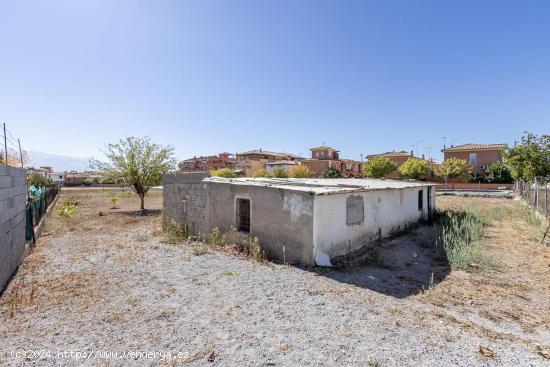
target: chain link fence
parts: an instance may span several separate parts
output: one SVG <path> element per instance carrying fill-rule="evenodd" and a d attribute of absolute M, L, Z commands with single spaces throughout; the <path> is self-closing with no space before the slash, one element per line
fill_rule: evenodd
<path fill-rule="evenodd" d="M 537 211 L 542 216 L 546 218 L 550 217 L 550 177 L 538 177 L 532 182 L 528 182 L 520 179 L 515 181 L 514 190 L 515 195 L 523 199 L 527 205 Z"/>

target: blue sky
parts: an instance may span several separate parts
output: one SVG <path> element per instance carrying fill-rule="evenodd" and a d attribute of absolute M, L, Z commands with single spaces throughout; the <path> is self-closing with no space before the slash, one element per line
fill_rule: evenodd
<path fill-rule="evenodd" d="M 550 1 L 266 1 L 262 0 L 246 1 L 43 1 L 1 1 L 0 6 L 0 118 L 26 149 L 80 157 L 97 156 L 104 145 L 126 135 L 149 136 L 156 142 L 174 145 L 178 158 L 224 151 L 233 152 L 258 148 L 308 154 L 308 148 L 325 143 L 340 149 L 342 157 L 359 159 L 359 155 L 392 150 L 409 150 L 416 143 L 418 152 L 439 157 L 444 135 L 449 143 L 513 143 L 526 130 L 538 133 L 550 133 Z"/>

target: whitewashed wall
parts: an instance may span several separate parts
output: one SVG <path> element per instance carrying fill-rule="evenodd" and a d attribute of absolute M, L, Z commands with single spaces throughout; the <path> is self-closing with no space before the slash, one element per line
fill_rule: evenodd
<path fill-rule="evenodd" d="M 420 220 L 428 218 L 428 201 L 431 200 L 432 210 L 435 210 L 435 195 L 428 196 L 428 186 L 409 188 L 371 191 L 345 194 L 327 195 L 316 196 L 314 202 L 314 220 L 313 227 L 314 257 L 317 265 L 330 265 L 329 259 L 359 249 L 369 242 L 378 239 L 380 230 L 382 239 Z M 364 218 L 362 223 L 349 225 L 346 223 L 347 199 L 351 196 L 359 196 L 363 198 L 364 208 Z M 423 211 L 418 210 L 418 190 L 423 190 Z"/>

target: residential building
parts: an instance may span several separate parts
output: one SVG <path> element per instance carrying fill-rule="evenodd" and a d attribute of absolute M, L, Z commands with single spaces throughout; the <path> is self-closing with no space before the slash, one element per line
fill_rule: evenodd
<path fill-rule="evenodd" d="M 311 148 L 311 159 L 302 160 L 301 163 L 309 168 L 312 177 L 319 177 L 322 172 L 327 169 L 332 168 L 336 169 L 341 172 L 342 176 L 349 178 L 353 177 L 357 178 L 362 177 L 362 163 L 360 162 L 348 159 L 339 159 L 339 151 L 331 147 L 325 146 L 321 146 L 319 147 Z"/>
<path fill-rule="evenodd" d="M 41 176 L 47 179 L 51 177 L 52 171 L 53 173 L 52 167 L 46 166 L 42 166 L 38 168 L 31 167 L 27 169 L 27 174 L 30 175 L 36 174 Z"/>
<path fill-rule="evenodd" d="M 474 173 L 481 176 L 485 176 L 485 171 L 488 166 L 494 163 L 502 161 L 504 151 L 508 148 L 507 144 L 475 144 L 469 143 L 442 149 L 444 160 L 454 158 L 466 160 Z"/>
<path fill-rule="evenodd" d="M 67 186 L 75 186 L 84 185 L 87 178 L 88 178 L 88 174 L 81 172 L 73 171 L 69 171 L 71 172 L 66 172 L 64 180 L 64 185 Z"/>
<path fill-rule="evenodd" d="M 218 155 L 194 157 L 180 162 L 178 165 L 179 169 L 184 172 L 203 171 L 207 171 L 218 170 L 224 168 L 228 168 L 233 169 L 235 165 L 235 155 L 227 152 L 223 152 L 218 154 Z"/>
<path fill-rule="evenodd" d="M 267 163 L 281 161 L 292 161 L 301 160 L 302 158 L 289 153 L 285 153 L 265 151 L 261 149 L 238 153 L 237 152 L 235 168 L 237 172 L 246 177 L 251 177 L 256 170 L 261 169 L 265 169 Z"/>
<path fill-rule="evenodd" d="M 63 185 L 65 180 L 66 172 L 52 172 L 50 179 L 51 178 L 53 182 L 53 183 L 59 185 Z"/>
<path fill-rule="evenodd" d="M 378 158 L 387 158 L 395 164 L 397 169 L 393 172 L 388 175 L 388 178 L 400 178 L 401 176 L 398 171 L 399 167 L 409 159 L 412 158 L 428 161 L 430 166 L 430 175 L 432 178 L 435 174 L 435 169 L 436 165 L 433 159 L 425 159 L 425 156 L 419 157 L 414 156 L 414 151 L 392 151 L 379 154 L 368 155 L 367 160 Z"/>
<path fill-rule="evenodd" d="M 338 264 L 339 260 L 353 252 L 374 249 L 378 240 L 391 236 L 413 224 L 430 218 L 435 210 L 435 191 L 431 183 L 406 181 L 363 179 L 297 179 L 243 178 L 229 179 L 218 177 L 208 177 L 208 174 L 190 173 L 190 174 L 164 175 L 163 186 L 164 223 L 175 222 L 185 226 L 192 233 L 199 236 L 208 235 L 216 228 L 223 233 L 237 229 L 241 239 L 257 238 L 268 257 L 291 263 L 327 266 Z"/>
<path fill-rule="evenodd" d="M 333 147 L 325 146 L 321 146 L 319 147 L 315 147 L 310 149 L 311 153 L 311 159 L 328 160 L 339 160 L 339 151 L 332 148 Z"/>

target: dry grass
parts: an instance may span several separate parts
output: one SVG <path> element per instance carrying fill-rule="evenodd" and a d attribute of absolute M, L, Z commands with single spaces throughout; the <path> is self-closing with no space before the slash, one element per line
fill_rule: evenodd
<path fill-rule="evenodd" d="M 516 202 L 503 199 L 438 197 L 437 204 L 439 208 L 468 209 L 477 208 L 494 214 L 488 218 L 489 222 L 485 230 L 483 238 L 484 243 L 483 254 L 498 261 L 498 268 L 484 272 L 470 271 L 453 271 L 445 280 L 417 297 L 422 300 L 442 308 L 452 308 L 466 314 L 477 315 L 488 322 L 499 325 L 514 324 L 518 326 L 527 334 L 541 328 L 546 330 L 550 324 L 550 315 L 547 311 L 550 307 L 550 280 L 548 276 L 548 265 L 550 261 L 550 249 L 535 240 L 540 226 L 529 222 Z M 508 335 L 495 333 L 464 319 L 458 320 L 454 318 L 447 318 L 463 327 L 476 328 L 482 334 L 497 338 L 518 338 Z"/>

